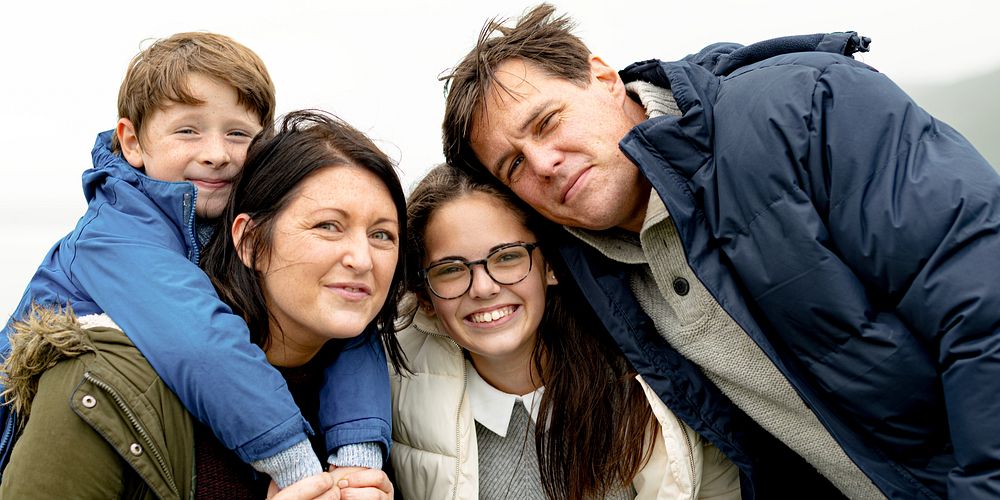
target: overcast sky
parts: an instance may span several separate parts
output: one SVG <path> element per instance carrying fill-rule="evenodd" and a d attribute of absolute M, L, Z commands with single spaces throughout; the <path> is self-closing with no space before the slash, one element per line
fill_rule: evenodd
<path fill-rule="evenodd" d="M 97 132 L 112 128 L 116 120 L 116 94 L 126 65 L 147 41 L 181 31 L 204 30 L 228 34 L 260 54 L 276 83 L 279 113 L 307 106 L 331 110 L 370 135 L 399 165 L 406 191 L 426 169 L 442 161 L 439 130 L 443 108 L 442 84 L 436 78 L 470 49 L 483 22 L 494 15 L 515 16 L 533 3 L 462 1 L 268 1 L 221 2 L 203 1 L 7 2 L 0 25 L 2 119 L 0 123 L 3 180 L 0 184 L 2 244 L 0 251 L 0 318 L 10 314 L 39 261 L 56 239 L 71 230 L 84 208 L 79 174 L 90 165 L 90 152 Z M 609 64 L 620 68 L 637 59 L 677 59 L 715 41 L 749 42 L 791 34 L 854 30 L 872 38 L 872 51 L 859 57 L 905 86 L 945 82 L 981 73 L 1000 66 L 1000 55 L 994 35 L 995 19 L 984 1 L 958 0 L 944 1 L 898 0 L 841 3 L 774 0 L 704 2 L 664 0 L 565 0 L 554 4 L 579 22 L 578 35 Z"/>

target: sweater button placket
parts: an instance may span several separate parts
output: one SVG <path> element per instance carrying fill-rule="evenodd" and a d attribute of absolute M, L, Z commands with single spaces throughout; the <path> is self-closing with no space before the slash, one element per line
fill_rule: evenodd
<path fill-rule="evenodd" d="M 677 295 L 682 296 L 686 296 L 690 290 L 690 286 L 687 280 L 683 278 L 679 277 L 673 280 L 672 285 L 674 291 Z"/>

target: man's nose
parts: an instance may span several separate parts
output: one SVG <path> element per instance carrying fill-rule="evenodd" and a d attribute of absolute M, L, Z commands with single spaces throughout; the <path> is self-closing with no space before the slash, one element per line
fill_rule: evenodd
<path fill-rule="evenodd" d="M 529 168 L 539 177 L 548 178 L 556 176 L 564 160 L 564 154 L 558 149 L 546 144 L 532 144 L 524 148 L 524 156 Z"/>

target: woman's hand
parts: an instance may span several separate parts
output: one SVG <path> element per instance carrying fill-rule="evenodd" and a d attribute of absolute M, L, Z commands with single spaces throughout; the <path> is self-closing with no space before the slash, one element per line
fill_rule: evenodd
<path fill-rule="evenodd" d="M 340 467 L 330 466 L 330 474 L 334 477 L 335 484 L 339 487 L 341 500 L 392 500 L 394 493 L 393 486 L 383 470 L 354 467 Z"/>
<path fill-rule="evenodd" d="M 279 491 L 275 482 L 271 480 L 267 495 L 267 499 L 276 500 L 339 500 L 342 498 L 340 494 L 340 489 L 335 486 L 335 479 L 332 474 L 325 472 L 298 481 Z"/>

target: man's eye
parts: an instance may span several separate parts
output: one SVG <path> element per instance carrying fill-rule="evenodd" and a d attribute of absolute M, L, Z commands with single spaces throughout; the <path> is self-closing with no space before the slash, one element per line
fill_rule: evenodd
<path fill-rule="evenodd" d="M 550 113 L 552 114 L 547 115 L 539 125 L 539 131 L 542 132 L 546 131 L 546 130 L 551 122 L 552 124 L 552 120 L 555 115 L 555 113 Z"/>
<path fill-rule="evenodd" d="M 508 184 L 512 182 L 515 172 L 524 160 L 524 156 L 516 156 L 511 162 L 508 168 L 507 168 L 505 177 Z"/>

